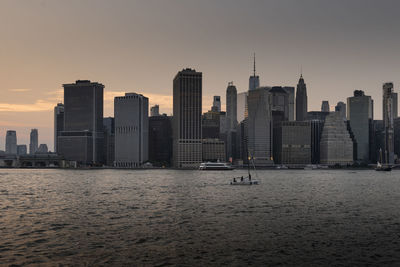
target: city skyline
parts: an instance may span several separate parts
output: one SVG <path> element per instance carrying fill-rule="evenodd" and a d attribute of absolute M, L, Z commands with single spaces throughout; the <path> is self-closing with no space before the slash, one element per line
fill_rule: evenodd
<path fill-rule="evenodd" d="M 46 143 L 53 151 L 53 108 L 58 102 L 62 102 L 62 84 L 80 79 L 89 79 L 105 84 L 104 116 L 112 116 L 114 97 L 129 92 L 141 93 L 150 99 L 149 105 L 159 104 L 161 113 L 172 114 L 172 77 L 181 69 L 191 67 L 203 73 L 203 112 L 212 106 L 213 95 L 225 96 L 226 84 L 233 80 L 239 94 L 247 90 L 249 77 L 253 72 L 253 52 L 256 53 L 257 71 L 261 86 L 295 86 L 302 70 L 307 87 L 308 111 L 318 111 L 322 100 L 328 100 L 332 111 L 337 102 L 346 100 L 354 90 L 362 90 L 375 100 L 374 119 L 382 119 L 381 85 L 386 82 L 394 82 L 394 92 L 399 92 L 400 55 L 395 51 L 399 41 L 398 18 L 395 13 L 400 4 L 395 1 L 349 1 L 346 5 L 320 1 L 248 2 L 244 3 L 228 1 L 199 3 L 191 2 L 121 1 L 110 3 L 106 1 L 72 1 L 66 4 L 61 1 L 31 1 L 27 2 L 3 1 L 1 11 L 3 25 L 13 25 L 12 29 L 5 27 L 1 28 L 2 44 L 6 52 L 0 64 L 2 76 L 0 108 L 0 150 L 5 144 L 5 134 L 7 130 L 16 130 L 19 144 L 29 144 L 29 130 L 36 127 L 39 131 L 39 143 Z M 153 10 L 151 18 L 144 17 L 141 12 Z M 69 13 L 74 13 L 76 20 L 69 21 Z M 222 96 L 222 109 L 225 110 L 226 99 Z M 196 34 L 192 32 L 193 28 L 201 30 Z M 178 34 L 177 28 L 187 35 Z M 192 54 L 192 47 L 199 50 Z M 152 78 L 157 72 L 157 80 Z"/>

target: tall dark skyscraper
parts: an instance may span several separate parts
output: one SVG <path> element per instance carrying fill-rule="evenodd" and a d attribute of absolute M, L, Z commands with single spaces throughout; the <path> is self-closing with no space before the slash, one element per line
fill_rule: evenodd
<path fill-rule="evenodd" d="M 99 164 L 104 163 L 103 154 L 103 99 L 104 85 L 96 82 L 91 82 L 88 80 L 78 80 L 76 83 L 63 85 L 64 89 L 64 129 L 58 138 L 58 142 L 57 149 L 59 154 L 64 156 L 67 160 L 76 161 L 80 164 L 84 165 Z"/>
<path fill-rule="evenodd" d="M 177 168 L 198 168 L 202 160 L 202 83 L 202 73 L 188 68 L 177 73 L 173 81 L 173 165 Z"/>
<path fill-rule="evenodd" d="M 255 59 L 255 55 L 254 53 L 253 64 L 253 74 L 249 79 L 249 90 L 253 90 L 259 87 L 260 86 L 260 82 L 259 77 L 260 76 L 256 75 L 256 66 Z"/>
<path fill-rule="evenodd" d="M 57 152 L 57 143 L 58 137 L 63 130 L 64 132 L 64 106 L 62 103 L 58 103 L 57 106 L 54 107 L 54 152 Z"/>
<path fill-rule="evenodd" d="M 356 160 L 366 163 L 368 163 L 370 156 L 370 130 L 369 130 L 371 122 L 373 119 L 373 102 L 370 96 L 366 96 L 363 91 L 359 90 L 354 90 L 354 96 L 347 98 L 347 104 L 348 108 L 347 113 L 347 117 L 350 123 L 350 126 L 353 133 L 357 142 L 357 155 Z"/>
<path fill-rule="evenodd" d="M 228 159 L 234 159 L 236 152 L 236 137 L 237 115 L 237 90 L 233 83 L 234 82 L 229 82 L 226 91 L 226 130 L 227 128 L 226 137 L 226 155 Z"/>
<path fill-rule="evenodd" d="M 394 162 L 394 126 L 393 121 L 394 117 L 393 108 L 393 83 L 385 83 L 383 86 L 383 111 L 384 137 L 384 149 L 383 153 L 384 157 L 384 163 L 393 164 Z"/>
<path fill-rule="evenodd" d="M 329 101 L 325 100 L 323 101 L 322 102 L 321 107 L 321 111 L 324 112 L 330 112 L 330 108 Z"/>
<path fill-rule="evenodd" d="M 31 154 L 35 154 L 37 152 L 39 144 L 38 143 L 38 130 L 36 129 L 32 129 L 30 135 L 29 153 Z"/>
<path fill-rule="evenodd" d="M 158 166 L 170 166 L 171 162 L 172 152 L 172 135 L 171 118 L 165 115 L 153 116 L 149 118 L 149 160 L 153 165 Z"/>
<path fill-rule="evenodd" d="M 297 85 L 296 96 L 296 121 L 305 121 L 307 118 L 308 105 L 307 102 L 307 89 L 302 74 L 301 75 L 299 81 Z"/>

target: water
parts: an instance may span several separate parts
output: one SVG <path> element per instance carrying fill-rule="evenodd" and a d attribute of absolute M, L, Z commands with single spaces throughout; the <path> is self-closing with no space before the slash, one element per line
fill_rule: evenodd
<path fill-rule="evenodd" d="M 302 170 L 258 171 L 257 175 L 262 184 L 254 186 L 228 186 L 229 177 L 245 174 L 242 170 L 223 172 L 160 170 L 133 171 L 129 170 L 34 170 L 0 169 L 0 264 L 15 265 L 118 265 L 160 266 L 167 265 L 192 266 L 227 265 L 231 266 L 258 265 L 308 266 L 339 265 L 400 265 L 400 171 L 387 172 L 335 170 L 307 171 Z"/>

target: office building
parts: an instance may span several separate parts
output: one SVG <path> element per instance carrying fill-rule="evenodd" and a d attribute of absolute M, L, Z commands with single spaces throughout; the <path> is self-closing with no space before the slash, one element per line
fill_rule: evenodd
<path fill-rule="evenodd" d="M 314 164 L 319 164 L 320 162 L 320 143 L 322 132 L 323 127 L 325 119 L 324 117 L 324 120 L 310 120 L 311 130 L 311 163 Z"/>
<path fill-rule="evenodd" d="M 224 141 L 217 139 L 203 139 L 202 146 L 202 160 L 204 161 L 208 161 L 215 162 L 220 161 L 224 162 L 226 158 L 225 149 L 225 145 Z"/>
<path fill-rule="evenodd" d="M 370 158 L 370 129 L 370 121 L 373 120 L 373 104 L 372 100 L 370 96 L 366 96 L 363 91 L 359 90 L 354 90 L 354 97 L 348 97 L 347 100 L 347 117 L 350 124 L 351 129 L 354 135 L 355 139 L 357 143 L 357 153 L 356 160 L 364 163 L 368 163 Z"/>
<path fill-rule="evenodd" d="M 299 81 L 297 85 L 296 96 L 296 121 L 305 121 L 307 118 L 307 113 L 308 109 L 307 102 L 307 89 L 302 74 L 301 75 Z"/>
<path fill-rule="evenodd" d="M 396 163 L 399 163 L 400 155 L 400 117 L 398 117 L 394 119 L 394 153 L 396 157 L 398 162 Z"/>
<path fill-rule="evenodd" d="M 30 133 L 30 137 L 29 152 L 31 155 L 35 154 L 38 149 L 38 130 L 36 129 L 32 129 Z"/>
<path fill-rule="evenodd" d="M 281 121 L 274 132 L 278 134 L 274 138 L 274 162 L 277 164 L 282 164 L 293 165 L 298 164 L 302 165 L 311 163 L 311 126 L 310 122 L 306 121 Z"/>
<path fill-rule="evenodd" d="M 115 119 L 112 117 L 105 117 L 107 118 L 103 118 L 104 136 L 104 149 L 103 149 L 105 156 L 105 164 L 108 166 L 114 166 L 115 156 Z"/>
<path fill-rule="evenodd" d="M 220 120 L 221 114 L 220 112 L 212 111 L 213 110 L 206 112 L 202 115 L 202 135 L 204 139 L 212 138 L 213 139 L 218 138 L 216 139 L 220 138 Z M 225 118 L 224 116 L 223 119 Z"/>
<path fill-rule="evenodd" d="M 346 123 L 338 112 L 333 112 L 328 115 L 325 120 L 324 126 L 322 132 L 320 143 L 320 160 L 321 164 L 332 165 L 347 165 L 353 163 L 353 142 L 348 131 Z"/>
<path fill-rule="evenodd" d="M 237 119 L 238 123 L 242 122 L 246 117 L 247 119 L 248 113 L 247 100 L 248 92 L 244 92 L 237 94 Z"/>
<path fill-rule="evenodd" d="M 115 166 L 121 168 L 135 168 L 139 167 L 148 160 L 148 132 L 149 128 L 148 119 L 148 98 L 142 95 L 134 93 L 126 93 L 125 96 L 115 97 L 114 100 L 115 137 Z"/>
<path fill-rule="evenodd" d="M 272 109 L 271 111 L 272 103 L 271 94 L 267 88 L 257 88 L 249 91 L 248 100 L 248 121 L 247 125 L 248 145 L 248 153 L 250 157 L 254 158 L 254 164 L 257 166 L 267 166 L 273 164 L 272 157 Z"/>
<path fill-rule="evenodd" d="M 160 116 L 159 109 L 159 105 L 155 105 L 151 107 L 150 109 L 150 113 L 151 115 L 149 116 Z"/>
<path fill-rule="evenodd" d="M 172 118 L 167 116 L 164 113 L 164 115 L 149 117 L 149 161 L 155 166 L 163 167 L 164 166 L 171 166 L 172 150 L 172 126 L 171 122 Z"/>
<path fill-rule="evenodd" d="M 40 144 L 36 152 L 36 153 L 40 154 L 44 154 L 49 152 L 48 149 L 48 148 L 47 144 Z"/>
<path fill-rule="evenodd" d="M 279 116 L 281 117 L 280 121 L 288 121 L 290 116 L 289 109 L 289 95 L 286 90 L 285 90 L 280 86 L 275 86 L 269 89 L 269 90 L 272 100 L 272 112 L 277 114 L 281 114 Z M 267 88 L 269 87 L 264 87 Z"/>
<path fill-rule="evenodd" d="M 17 145 L 17 154 L 18 156 L 22 155 L 26 155 L 27 153 L 27 145 L 23 144 L 25 145 Z"/>
<path fill-rule="evenodd" d="M 103 101 L 104 85 L 86 80 L 79 80 L 75 83 L 69 84 L 64 84 L 64 130 L 60 132 L 58 139 L 57 150 L 60 155 L 64 156 L 66 160 L 77 162 L 78 165 L 100 165 L 104 163 L 103 143 L 104 139 L 103 124 Z"/>
<path fill-rule="evenodd" d="M 221 97 L 219 96 L 214 96 L 213 98 L 213 102 L 212 111 L 219 112 L 221 112 Z"/>
<path fill-rule="evenodd" d="M 57 152 L 57 143 L 58 137 L 63 130 L 64 132 L 64 106 L 62 103 L 58 103 L 57 106 L 54 107 L 54 152 Z"/>
<path fill-rule="evenodd" d="M 384 136 L 383 159 L 384 163 L 390 164 L 394 164 L 394 128 L 393 121 L 394 117 L 393 108 L 393 83 L 385 83 L 383 86 L 383 116 Z"/>
<path fill-rule="evenodd" d="M 15 155 L 17 154 L 17 140 L 16 131 L 12 130 L 8 130 L 6 133 L 6 140 L 5 144 L 6 148 L 5 152 L 6 154 Z"/>
<path fill-rule="evenodd" d="M 383 161 L 384 141 L 385 137 L 384 132 L 384 125 L 383 120 L 373 120 L 371 124 L 370 125 L 370 147 L 369 145 L 370 151 L 370 162 L 375 163 L 379 162 L 378 161 L 382 163 Z"/>
<path fill-rule="evenodd" d="M 202 111 L 202 73 L 189 68 L 187 68 L 177 73 L 173 81 L 173 165 L 177 168 L 198 168 L 200 163 L 202 162 L 202 121 L 201 117 Z"/>
<path fill-rule="evenodd" d="M 325 121 L 326 116 L 329 115 L 330 112 L 314 111 L 309 111 L 311 112 L 307 112 L 307 120 L 312 121 L 312 120 L 316 120 Z"/>
<path fill-rule="evenodd" d="M 339 101 L 335 107 L 335 112 L 339 112 L 344 120 L 346 120 L 346 104 L 344 102 L 340 101 L 340 103 Z"/>
<path fill-rule="evenodd" d="M 286 92 L 288 95 L 288 109 L 289 113 L 288 120 L 290 121 L 294 121 L 295 119 L 295 99 L 294 95 L 295 89 L 294 87 L 284 86 L 286 87 L 282 87 Z"/>
<path fill-rule="evenodd" d="M 321 111 L 322 112 L 330 112 L 330 110 L 329 101 L 325 101 L 327 100 L 323 101 L 322 100 Z"/>

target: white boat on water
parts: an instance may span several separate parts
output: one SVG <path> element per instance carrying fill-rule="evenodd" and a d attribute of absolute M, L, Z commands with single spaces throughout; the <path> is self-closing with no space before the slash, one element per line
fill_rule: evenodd
<path fill-rule="evenodd" d="M 199 170 L 233 170 L 233 168 L 230 164 L 223 162 L 203 162 L 205 163 L 201 163 L 199 167 Z"/>

